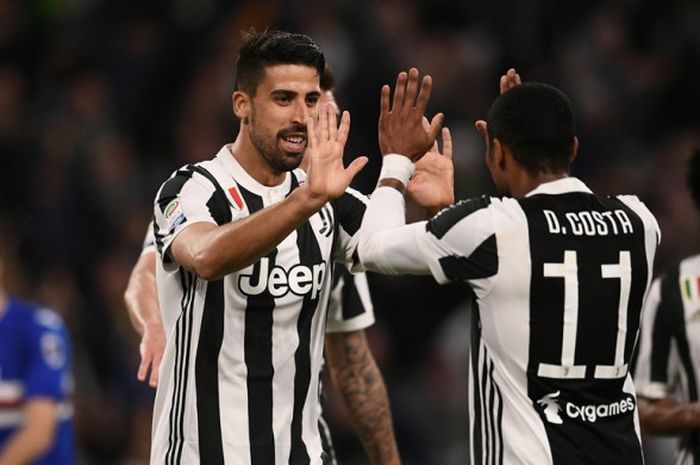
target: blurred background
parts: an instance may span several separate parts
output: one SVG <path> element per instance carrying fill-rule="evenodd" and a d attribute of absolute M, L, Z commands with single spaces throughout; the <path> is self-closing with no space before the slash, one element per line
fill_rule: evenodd
<path fill-rule="evenodd" d="M 512 0 L 477 2 L 450 0 L 328 0 L 324 2 L 252 0 L 0 0 L 0 240 L 13 247 L 11 291 L 48 304 L 64 315 L 75 345 L 76 412 L 81 464 L 144 464 L 148 458 L 152 390 L 136 380 L 138 337 L 131 328 L 122 297 L 131 268 L 139 253 L 157 187 L 179 165 L 212 157 L 222 145 L 235 139 L 238 124 L 229 108 L 236 54 L 242 30 L 272 28 L 308 33 L 320 44 L 335 70 L 338 102 L 352 113 L 352 128 L 346 156 L 369 155 L 372 161 L 356 180 L 356 187 L 369 194 L 380 170 L 376 130 L 380 86 L 394 81 L 397 72 L 413 65 L 432 75 L 435 83 L 430 112 L 444 111 L 455 140 L 456 189 L 458 197 L 493 192 L 473 122 L 484 115 L 498 92 L 498 77 L 514 65 L 525 80 L 547 81 L 566 91 L 574 102 L 581 148 L 572 172 L 599 193 L 637 193 L 657 215 L 664 237 L 655 262 L 658 273 L 679 257 L 700 251 L 700 222 L 684 186 L 685 161 L 692 148 L 700 146 L 700 4 L 695 0 L 642 1 L 638 0 L 597 1 Z M 466 357 L 469 330 L 466 294 L 460 285 L 438 287 L 431 278 L 370 276 L 378 321 L 368 334 L 390 391 L 398 440 L 405 464 L 464 464 L 466 459 Z M 362 464 L 363 455 L 336 396 L 330 395 L 328 416 L 342 464 Z M 669 464 L 667 442 L 655 442 L 649 451 L 651 465 Z"/>

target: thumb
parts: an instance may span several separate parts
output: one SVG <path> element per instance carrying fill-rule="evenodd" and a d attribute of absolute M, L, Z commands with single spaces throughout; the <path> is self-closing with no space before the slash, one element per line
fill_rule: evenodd
<path fill-rule="evenodd" d="M 352 179 L 361 171 L 368 162 L 368 157 L 364 156 L 360 156 L 353 160 L 350 164 L 346 169 L 346 173 L 350 175 Z"/>

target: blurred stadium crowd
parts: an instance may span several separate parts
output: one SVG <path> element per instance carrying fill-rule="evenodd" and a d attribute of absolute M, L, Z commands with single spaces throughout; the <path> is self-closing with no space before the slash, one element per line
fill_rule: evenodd
<path fill-rule="evenodd" d="M 307 33 L 319 43 L 335 70 L 338 102 L 353 115 L 348 157 L 366 153 L 373 160 L 355 182 L 367 194 L 376 182 L 379 166 L 376 127 L 380 87 L 410 65 L 434 76 L 433 111 L 444 111 L 455 138 L 456 189 L 458 198 L 493 191 L 483 164 L 483 147 L 473 127 L 498 91 L 497 76 L 513 65 L 524 79 L 550 82 L 570 94 L 578 117 L 577 132 L 582 145 L 573 171 L 599 193 L 637 193 L 658 217 L 663 236 L 656 267 L 658 272 L 678 258 L 700 249 L 700 225 L 684 185 L 685 160 L 693 147 L 700 146 L 700 3 L 693 0 L 646 2 L 639 0 L 594 1 L 508 0 L 489 2 L 375 0 L 279 1 L 181 0 L 0 0 L 0 239 L 15 250 L 11 290 L 47 304 L 64 314 L 75 344 L 76 409 L 80 456 L 85 464 L 141 464 L 148 455 L 152 391 L 135 380 L 139 341 L 128 321 L 122 296 L 130 270 L 141 246 L 156 189 L 172 170 L 185 163 L 212 157 L 223 144 L 234 139 L 237 125 L 229 106 L 235 54 L 243 29 L 268 27 Z M 368 333 L 389 387 L 400 450 L 406 464 L 464 463 L 466 358 L 468 326 L 465 294 L 459 286 L 438 287 L 430 278 L 371 277 L 378 323 Z M 362 463 L 360 448 L 331 395 L 329 415 L 342 464 Z"/>

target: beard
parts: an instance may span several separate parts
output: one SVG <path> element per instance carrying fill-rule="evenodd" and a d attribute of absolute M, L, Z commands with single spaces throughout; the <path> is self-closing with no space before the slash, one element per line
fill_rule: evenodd
<path fill-rule="evenodd" d="M 291 133 L 306 133 L 306 127 L 302 125 L 294 125 L 281 130 L 274 134 L 270 131 L 258 125 L 258 120 L 253 112 L 250 117 L 250 139 L 253 145 L 258 151 L 266 162 L 275 170 L 279 172 L 284 172 L 291 171 L 299 167 L 303 159 L 305 149 L 299 153 L 290 153 L 283 150 L 278 146 L 278 140 L 286 134 Z"/>

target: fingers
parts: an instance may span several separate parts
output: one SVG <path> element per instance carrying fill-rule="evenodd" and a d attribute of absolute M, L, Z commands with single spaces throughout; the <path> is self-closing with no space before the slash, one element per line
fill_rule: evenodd
<path fill-rule="evenodd" d="M 432 85 L 432 79 L 430 75 L 426 75 L 423 79 L 421 89 L 416 105 L 416 110 L 420 112 L 420 113 L 424 113 L 426 109 L 431 93 Z"/>
<path fill-rule="evenodd" d="M 389 113 L 390 109 L 389 107 L 390 97 L 390 88 L 388 85 L 384 85 L 381 90 L 380 105 L 380 110 L 381 114 Z"/>
<path fill-rule="evenodd" d="M 444 118 L 444 113 L 437 113 L 433 118 L 430 124 L 430 128 L 428 133 L 428 137 L 432 140 L 436 139 L 440 131 Z"/>
<path fill-rule="evenodd" d="M 315 118 L 310 117 L 306 119 L 307 135 L 307 148 L 314 148 L 317 144 L 317 134 Z"/>
<path fill-rule="evenodd" d="M 163 356 L 157 356 L 154 360 L 151 369 L 151 374 L 149 384 L 151 387 L 156 388 L 158 383 L 159 377 L 159 372 L 160 364 Z"/>
<path fill-rule="evenodd" d="M 416 96 L 418 91 L 418 86 L 419 72 L 417 68 L 410 68 L 408 74 L 408 79 L 406 89 L 406 93 L 404 98 L 403 107 L 407 110 L 412 109 L 416 100 Z"/>
<path fill-rule="evenodd" d="M 137 373 L 137 379 L 142 382 L 145 381 L 150 363 L 150 359 L 146 356 L 143 356 L 139 365 Z"/>
<path fill-rule="evenodd" d="M 453 152 L 453 147 L 451 135 L 449 128 L 446 127 L 442 129 L 443 152 L 443 156 L 451 161 Z"/>
<path fill-rule="evenodd" d="M 338 127 L 337 118 L 334 110 L 330 104 L 325 106 L 325 115 L 327 122 L 328 126 L 329 140 L 336 140 L 337 135 L 338 131 Z"/>
<path fill-rule="evenodd" d="M 347 111 L 343 111 L 339 128 L 338 128 L 337 132 L 336 141 L 344 147 L 346 142 L 348 138 L 350 127 L 350 113 Z"/>
<path fill-rule="evenodd" d="M 368 157 L 364 156 L 360 156 L 353 160 L 350 164 L 346 169 L 346 173 L 350 175 L 352 180 L 364 167 L 368 162 Z"/>
<path fill-rule="evenodd" d="M 482 136 L 482 137 L 487 138 L 488 136 L 487 125 L 486 121 L 482 120 L 479 120 L 475 122 L 475 127 L 477 130 Z"/>
<path fill-rule="evenodd" d="M 406 89 L 406 83 L 408 76 L 406 72 L 400 72 L 397 78 L 394 94 L 394 98 L 392 107 L 392 111 L 396 110 L 402 107 L 404 102 L 404 98 Z"/>
<path fill-rule="evenodd" d="M 326 103 L 320 108 L 319 121 L 319 126 L 318 131 L 319 143 L 322 143 L 324 141 L 330 140 L 330 126 L 328 119 L 328 111 L 329 107 Z"/>
<path fill-rule="evenodd" d="M 500 79 L 499 86 L 501 94 L 514 87 L 522 83 L 521 79 L 519 75 L 514 68 L 510 68 Z"/>

